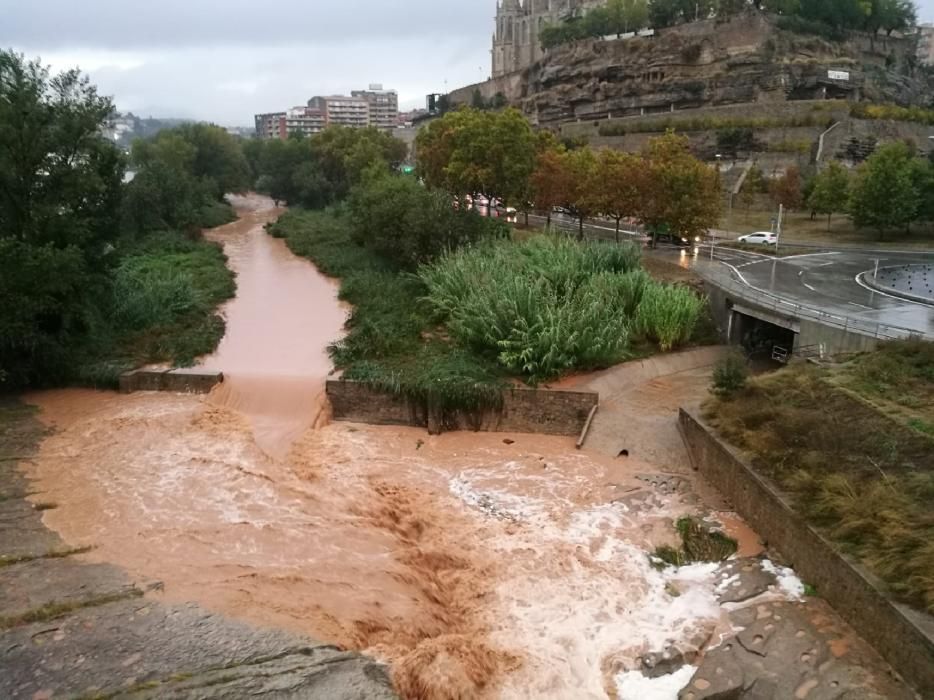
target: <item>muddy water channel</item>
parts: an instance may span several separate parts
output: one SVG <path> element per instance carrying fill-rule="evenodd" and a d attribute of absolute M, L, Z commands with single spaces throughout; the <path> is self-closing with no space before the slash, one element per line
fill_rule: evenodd
<path fill-rule="evenodd" d="M 205 365 L 225 371 L 229 380 L 211 397 L 59 391 L 30 396 L 54 431 L 29 469 L 44 500 L 59 504 L 44 520 L 73 546 L 92 545 L 88 558 L 118 564 L 141 579 L 164 581 L 161 600 L 188 601 L 259 625 L 284 628 L 376 656 L 390 663 L 399 693 L 408 698 L 543 698 L 672 697 L 691 680 L 691 667 L 643 685 L 637 670 L 645 654 L 675 650 L 688 655 L 715 645 L 732 631 L 727 611 L 717 598 L 722 581 L 711 564 L 659 571 L 651 566 L 646 552 L 674 540 L 673 519 L 706 509 L 689 473 L 671 478 L 671 466 L 574 451 L 572 440 L 534 436 L 454 434 L 430 438 L 420 430 L 329 424 L 322 417 L 322 388 L 329 369 L 325 347 L 339 337 L 346 312 L 336 300 L 336 286 L 264 233 L 262 226 L 278 214 L 266 202 L 242 199 L 243 219 L 210 234 L 224 244 L 238 277 L 238 298 L 227 307 L 228 336 Z M 673 401 L 696 400 L 706 391 L 704 378 L 675 383 Z M 795 587 L 774 585 L 765 598 L 794 598 Z"/>

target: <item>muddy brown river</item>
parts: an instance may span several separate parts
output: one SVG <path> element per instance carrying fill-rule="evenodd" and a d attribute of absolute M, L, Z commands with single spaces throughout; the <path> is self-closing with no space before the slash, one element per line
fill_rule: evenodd
<path fill-rule="evenodd" d="M 389 662 L 400 694 L 409 698 L 629 698 L 619 679 L 646 653 L 675 645 L 694 649 L 729 632 L 729 623 L 715 596 L 714 566 L 706 565 L 659 572 L 651 566 L 646 552 L 673 539 L 672 519 L 699 509 L 689 489 L 667 494 L 646 489 L 644 474 L 665 472 L 667 466 L 574 451 L 573 440 L 538 436 L 455 434 L 429 438 L 422 430 L 327 423 L 322 387 L 329 370 L 326 346 L 340 337 L 347 310 L 336 299 L 337 286 L 265 233 L 262 226 L 280 213 L 256 197 L 237 200 L 243 218 L 209 234 L 223 244 L 238 275 L 238 297 L 225 307 L 228 335 L 204 366 L 223 370 L 229 379 L 209 397 L 144 393 L 127 396 L 76 389 L 30 395 L 54 430 L 29 470 L 45 500 L 58 503 L 44 518 L 71 546 L 94 545 L 88 559 L 119 564 L 141 580 L 164 581 L 163 600 L 188 601 L 259 625 L 285 628 L 367 653 Z M 693 400 L 703 395 L 705 384 L 686 382 L 675 399 Z"/>

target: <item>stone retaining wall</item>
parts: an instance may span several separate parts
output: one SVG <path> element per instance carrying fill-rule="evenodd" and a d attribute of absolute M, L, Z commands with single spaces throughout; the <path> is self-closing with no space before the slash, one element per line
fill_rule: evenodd
<path fill-rule="evenodd" d="M 683 408 L 680 414 L 680 423 L 695 467 L 725 495 L 735 509 L 768 544 L 778 550 L 804 581 L 812 584 L 855 630 L 876 648 L 883 657 L 924 697 L 934 697 L 934 618 L 892 601 L 885 592 L 884 584 L 860 566 L 846 558 L 795 511 L 776 487 L 762 477 L 734 450 L 718 439 L 710 428 Z"/>
<path fill-rule="evenodd" d="M 390 394 L 377 391 L 357 382 L 337 380 L 327 382 L 327 394 L 331 403 L 335 420 L 382 425 L 400 425 L 426 428 L 433 434 L 446 430 L 472 430 L 486 432 L 506 432 L 535 433 L 577 437 L 581 432 L 593 407 L 598 404 L 598 393 L 588 392 L 538 390 L 517 387 L 506 390 L 502 409 L 472 412 L 454 411 L 442 411 L 421 402 L 415 402 Z"/>
<path fill-rule="evenodd" d="M 157 370 L 137 370 L 125 373 L 120 377 L 119 386 L 121 393 L 131 393 L 139 391 L 158 391 L 184 393 L 205 394 L 210 392 L 214 386 L 224 381 L 223 372 L 200 369 L 159 369 Z"/>

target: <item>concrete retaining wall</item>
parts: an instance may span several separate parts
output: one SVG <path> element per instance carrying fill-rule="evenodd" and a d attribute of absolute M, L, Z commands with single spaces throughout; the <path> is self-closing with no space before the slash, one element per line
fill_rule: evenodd
<path fill-rule="evenodd" d="M 125 373 L 120 377 L 119 386 L 121 393 L 131 393 L 139 391 L 158 391 L 184 393 L 203 394 L 209 393 L 216 385 L 225 381 L 222 372 L 199 369 L 172 369 L 170 370 L 137 370 Z"/>
<path fill-rule="evenodd" d="M 760 476 L 738 453 L 718 439 L 710 427 L 682 408 L 680 422 L 695 467 L 730 500 L 734 508 L 770 546 L 778 550 L 804 581 L 816 587 L 820 595 L 828 601 L 855 630 L 877 649 L 882 656 L 924 697 L 934 697 L 934 618 L 894 602 L 885 593 L 884 585 L 863 568 L 844 557 L 797 513 L 775 486 Z"/>
<path fill-rule="evenodd" d="M 441 411 L 420 402 L 413 402 L 403 398 L 374 390 L 357 382 L 339 380 L 327 382 L 327 394 L 331 403 L 335 420 L 382 425 L 400 425 L 426 428 L 433 433 L 449 430 L 470 430 L 486 432 L 509 432 L 546 434 L 577 437 L 581 432 L 593 407 L 598 404 L 598 394 L 591 392 L 537 390 L 516 387 L 506 390 L 502 409 L 473 412 Z"/>

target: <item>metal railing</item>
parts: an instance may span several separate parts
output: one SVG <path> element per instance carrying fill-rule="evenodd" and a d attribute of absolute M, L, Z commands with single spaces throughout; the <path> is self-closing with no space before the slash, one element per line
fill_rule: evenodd
<path fill-rule="evenodd" d="M 721 267 L 711 267 L 696 270 L 699 275 L 709 283 L 759 308 L 792 318 L 812 320 L 828 326 L 878 339 L 889 340 L 910 338 L 927 339 L 934 339 L 934 335 L 927 334 L 920 330 L 879 323 L 827 311 L 795 302 L 776 294 L 747 285 L 735 278 L 732 272 L 725 265 Z"/>

